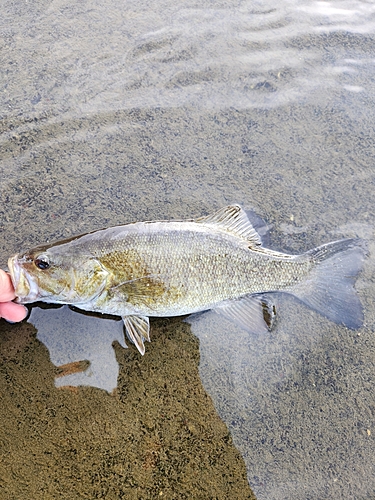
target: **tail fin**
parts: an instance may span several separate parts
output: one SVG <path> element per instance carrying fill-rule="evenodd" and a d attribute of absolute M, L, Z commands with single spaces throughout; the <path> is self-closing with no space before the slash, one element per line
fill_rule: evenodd
<path fill-rule="evenodd" d="M 354 288 L 355 277 L 361 270 L 365 256 L 364 241 L 357 239 L 343 239 L 318 247 L 304 254 L 316 263 L 307 279 L 293 288 L 290 292 L 310 307 L 331 320 L 352 329 L 358 329 L 363 323 L 363 308 Z"/>

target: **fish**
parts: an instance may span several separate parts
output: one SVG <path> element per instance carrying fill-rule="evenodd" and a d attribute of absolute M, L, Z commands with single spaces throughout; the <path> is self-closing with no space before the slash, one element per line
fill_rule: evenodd
<path fill-rule="evenodd" d="M 145 353 L 145 341 L 150 341 L 150 317 L 163 317 L 180 316 L 211 310 L 233 321 L 250 333 L 268 332 L 274 327 L 276 315 L 275 294 L 281 292 L 291 294 L 311 308 L 332 321 L 357 330 L 363 323 L 364 317 L 362 305 L 354 287 L 355 280 L 363 265 L 366 253 L 362 239 L 343 239 L 325 244 L 300 255 L 291 255 L 263 247 L 260 235 L 250 221 L 246 212 L 240 205 L 234 204 L 223 208 L 210 215 L 188 220 L 153 221 L 137 222 L 94 231 L 50 244 L 40 245 L 26 252 L 15 255 L 9 259 L 8 266 L 18 303 L 26 304 L 38 301 L 59 304 L 69 304 L 84 311 L 122 316 L 127 337 L 133 342 L 141 354 Z"/>

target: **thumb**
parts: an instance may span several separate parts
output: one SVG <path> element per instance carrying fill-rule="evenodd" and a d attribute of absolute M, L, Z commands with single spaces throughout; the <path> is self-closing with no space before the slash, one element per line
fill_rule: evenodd
<path fill-rule="evenodd" d="M 15 295 L 12 283 L 9 274 L 8 274 L 4 271 L 0 269 L 0 302 L 6 302 L 14 299 Z"/>

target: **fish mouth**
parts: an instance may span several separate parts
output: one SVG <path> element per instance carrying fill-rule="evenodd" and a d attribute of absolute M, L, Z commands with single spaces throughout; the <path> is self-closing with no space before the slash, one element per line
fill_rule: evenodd
<path fill-rule="evenodd" d="M 37 283 L 24 269 L 20 263 L 17 254 L 8 260 L 8 266 L 12 282 L 15 292 L 16 297 L 15 302 L 23 304 L 28 303 L 35 302 L 40 296 Z"/>

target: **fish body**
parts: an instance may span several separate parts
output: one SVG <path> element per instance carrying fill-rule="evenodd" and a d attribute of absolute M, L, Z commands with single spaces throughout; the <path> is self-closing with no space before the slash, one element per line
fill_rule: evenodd
<path fill-rule="evenodd" d="M 123 318 L 127 335 L 136 345 L 140 352 L 144 354 L 144 339 L 149 340 L 149 317 L 179 316 L 211 309 L 233 320 L 249 331 L 269 330 L 276 314 L 271 292 L 284 292 L 291 293 L 332 320 L 352 328 L 358 328 L 363 322 L 362 307 L 353 287 L 354 278 L 361 268 L 365 252 L 357 240 L 342 240 L 324 245 L 301 255 L 290 255 L 264 248 L 259 236 L 241 206 L 231 205 L 209 216 L 187 221 L 167 221 L 139 222 L 100 230 L 48 245 L 41 245 L 27 252 L 10 258 L 8 263 L 18 303 L 39 302 L 71 304 L 83 310 L 118 315 Z"/>

